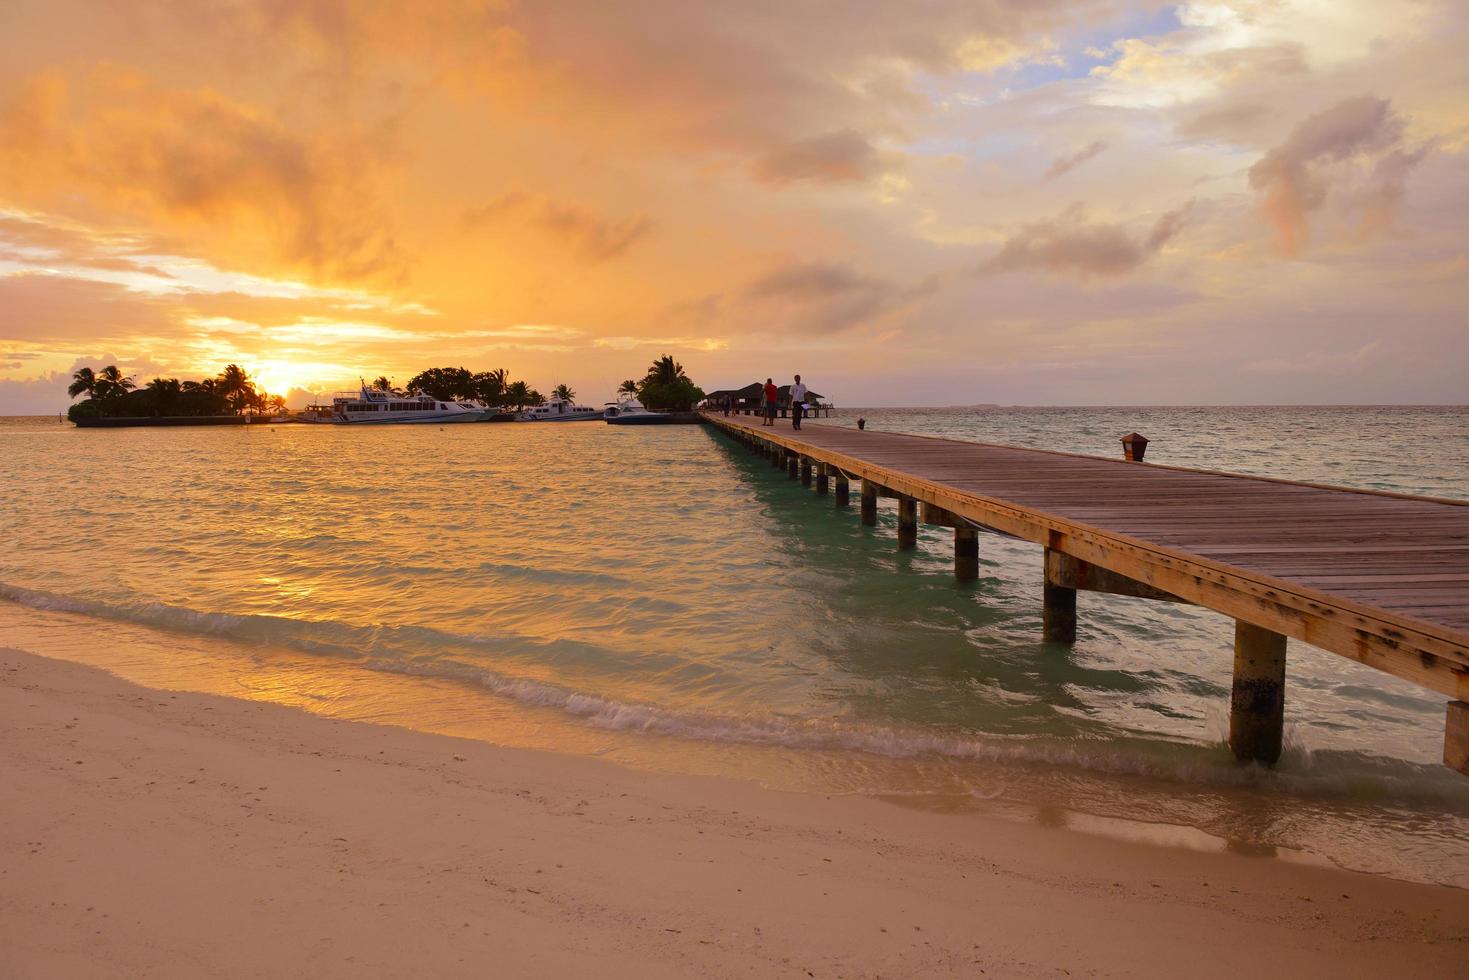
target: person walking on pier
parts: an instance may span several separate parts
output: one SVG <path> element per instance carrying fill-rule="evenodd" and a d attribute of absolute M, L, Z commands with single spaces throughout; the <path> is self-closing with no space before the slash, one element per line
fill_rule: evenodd
<path fill-rule="evenodd" d="M 761 425 L 768 426 L 774 426 L 777 410 L 778 389 L 773 383 L 773 379 L 768 377 L 763 387 L 764 410 L 765 420 Z"/>
<path fill-rule="evenodd" d="M 807 396 L 808 389 L 801 381 L 801 376 L 798 374 L 794 376 L 794 381 L 789 390 L 793 429 L 800 430 L 803 411 L 805 407 L 804 403 Z"/>

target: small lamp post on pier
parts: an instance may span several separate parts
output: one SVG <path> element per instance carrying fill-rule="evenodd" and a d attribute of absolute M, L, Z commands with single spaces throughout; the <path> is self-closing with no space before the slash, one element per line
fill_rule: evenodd
<path fill-rule="evenodd" d="M 1132 432 L 1122 437 L 1121 441 L 1123 445 L 1125 461 L 1143 462 L 1149 440 L 1137 432 Z"/>

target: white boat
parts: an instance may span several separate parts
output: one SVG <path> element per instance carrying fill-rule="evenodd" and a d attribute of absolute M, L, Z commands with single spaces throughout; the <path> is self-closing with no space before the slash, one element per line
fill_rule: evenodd
<path fill-rule="evenodd" d="M 602 418 L 602 413 L 595 408 L 577 405 L 567 400 L 552 398 L 546 404 L 532 407 L 519 412 L 515 417 L 516 421 L 545 421 L 560 422 L 597 420 Z"/>
<path fill-rule="evenodd" d="M 666 413 L 652 411 L 648 409 L 633 394 L 625 394 L 615 403 L 608 403 L 601 415 L 608 424 L 627 425 L 663 424 L 671 421 L 671 417 Z"/>
<path fill-rule="evenodd" d="M 330 408 L 318 405 L 308 408 L 302 419 L 306 421 L 342 424 L 435 423 L 479 421 L 487 416 L 487 409 L 477 403 L 452 400 L 439 400 L 427 395 L 408 395 L 369 388 L 364 384 L 358 393 L 342 392 L 333 397 Z"/>

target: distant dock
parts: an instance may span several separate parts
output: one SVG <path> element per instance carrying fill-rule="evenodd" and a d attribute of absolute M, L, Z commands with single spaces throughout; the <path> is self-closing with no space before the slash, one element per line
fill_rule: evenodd
<path fill-rule="evenodd" d="M 1469 502 L 1342 488 L 1064 453 L 822 425 L 762 427 L 759 419 L 706 413 L 707 421 L 821 494 L 834 494 L 836 507 L 850 507 L 852 481 L 860 481 L 860 521 L 875 526 L 879 497 L 898 499 L 897 547 L 915 548 L 919 522 L 953 528 L 956 577 L 977 578 L 980 529 L 992 530 L 1039 544 L 1044 550 L 1043 636 L 1046 641 L 1069 644 L 1076 640 L 1078 590 L 1200 605 L 1236 619 L 1229 745 L 1240 759 L 1274 763 L 1280 755 L 1283 731 L 1287 638 L 1302 641 L 1448 696 L 1444 764 L 1469 776 Z"/>
<path fill-rule="evenodd" d="M 237 415 L 221 415 L 215 416 L 111 417 L 83 417 L 72 420 L 78 428 L 169 427 L 196 426 L 229 426 L 250 424 L 253 417 Z M 252 420 L 261 423 L 269 421 L 269 417 L 259 417 Z"/>

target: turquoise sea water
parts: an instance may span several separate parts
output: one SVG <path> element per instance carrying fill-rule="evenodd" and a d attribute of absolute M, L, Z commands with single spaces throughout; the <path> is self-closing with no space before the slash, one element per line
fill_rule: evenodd
<path fill-rule="evenodd" d="M 979 583 L 954 583 L 946 531 L 925 528 L 918 552 L 896 552 L 890 509 L 874 531 L 705 427 L 618 428 L 597 424 L 78 430 L 50 419 L 0 420 L 7 479 L 0 489 L 0 644 L 96 663 L 143 682 L 283 701 L 327 713 L 608 758 L 650 768 L 731 774 L 789 788 L 880 794 L 919 805 L 1002 812 L 1087 827 L 1122 819 L 1188 827 L 1195 845 L 1330 860 L 1349 867 L 1469 886 L 1469 781 L 1440 767 L 1444 698 L 1299 643 L 1289 653 L 1286 756 L 1275 770 L 1236 766 L 1224 745 L 1233 624 L 1206 610 L 1103 596 L 1082 596 L 1080 641 L 1070 650 L 1040 643 L 1040 549 L 985 534 Z M 1469 410 L 1457 408 L 848 409 L 829 424 L 853 425 L 860 414 L 871 427 L 1115 456 L 1120 434 L 1135 429 L 1150 437 L 1149 461 L 1453 497 L 1469 496 Z"/>

